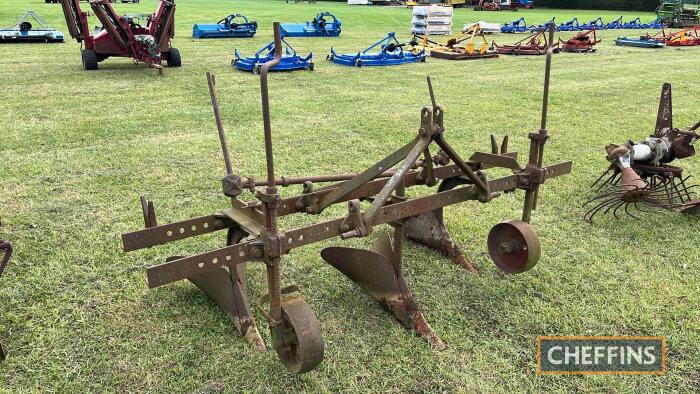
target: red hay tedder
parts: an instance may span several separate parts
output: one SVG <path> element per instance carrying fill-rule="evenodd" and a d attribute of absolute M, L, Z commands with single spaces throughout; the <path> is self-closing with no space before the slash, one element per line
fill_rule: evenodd
<path fill-rule="evenodd" d="M 136 62 L 144 62 L 157 69 L 162 73 L 162 67 L 161 63 L 164 59 L 169 67 L 179 67 L 181 63 L 180 53 L 176 48 L 172 47 L 170 41 L 174 36 L 174 23 L 175 5 L 174 0 L 160 0 L 157 11 L 153 14 L 146 17 L 146 26 L 141 26 L 136 17 L 117 15 L 111 5 L 109 0 L 89 0 L 90 7 L 102 24 L 102 28 L 91 35 L 88 23 L 88 13 L 82 11 L 79 4 L 79 0 L 60 0 L 70 35 L 84 46 L 82 50 L 82 62 L 85 70 L 98 70 L 98 63 L 112 56 L 116 56 L 132 58 Z"/>

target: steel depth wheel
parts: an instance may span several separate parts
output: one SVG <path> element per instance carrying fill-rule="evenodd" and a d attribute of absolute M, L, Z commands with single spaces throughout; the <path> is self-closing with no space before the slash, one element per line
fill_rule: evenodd
<path fill-rule="evenodd" d="M 491 258 L 498 268 L 505 272 L 515 274 L 527 271 L 535 266 L 539 260 L 541 252 L 541 248 L 539 239 L 535 230 L 531 225 L 524 221 L 517 220 L 499 223 L 495 225 L 489 233 L 487 242 L 489 253 Z"/>
<path fill-rule="evenodd" d="M 320 364 L 324 356 L 324 345 L 318 322 L 314 313 L 308 304 L 300 297 L 293 297 L 282 302 L 282 316 L 283 322 L 279 325 L 271 328 L 272 340 L 276 353 L 287 370 L 296 374 L 308 372 Z"/>

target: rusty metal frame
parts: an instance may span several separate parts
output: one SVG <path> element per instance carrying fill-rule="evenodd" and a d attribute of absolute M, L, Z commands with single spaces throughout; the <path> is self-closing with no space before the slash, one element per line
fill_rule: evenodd
<path fill-rule="evenodd" d="M 297 297 L 283 299 L 283 295 L 296 290 L 295 286 L 281 288 L 281 257 L 297 248 L 331 238 L 367 237 L 377 225 L 388 224 L 394 228 L 393 244 L 387 235 L 380 236 L 375 251 L 357 252 L 380 262 L 396 275 L 392 292 L 371 295 L 382 303 L 405 325 L 425 337 L 440 350 L 445 345 L 424 320 L 401 274 L 403 240 L 406 236 L 439 250 L 452 258 L 462 255 L 442 223 L 442 208 L 470 200 L 486 203 L 506 192 L 526 190 L 522 227 L 527 227 L 532 212 L 536 207 L 539 186 L 549 179 L 571 172 L 571 161 L 543 167 L 544 144 L 548 137 L 546 127 L 552 47 L 551 43 L 547 58 L 541 128 L 528 136 L 531 141 L 529 163 L 525 166 L 519 166 L 516 152 L 508 152 L 507 136 L 500 147 L 492 135 L 490 153 L 476 152 L 466 162 L 448 142 L 443 119 L 444 111 L 436 102 L 430 77 L 428 83 L 432 106 L 421 109 L 419 131 L 414 139 L 361 173 L 289 178 L 275 176 L 273 155 L 268 86 L 268 71 L 279 59 L 282 52 L 276 51 L 274 60 L 263 65 L 260 76 L 267 176 L 262 182 L 234 175 L 218 105 L 215 76 L 207 74 L 209 89 L 227 173 L 222 182 L 224 194 L 231 199 L 231 206 L 216 214 L 158 226 L 152 202 L 142 198 L 145 228 L 122 235 L 124 251 L 132 251 L 226 229 L 228 233 L 226 247 L 190 256 L 175 256 L 146 270 L 148 287 L 155 288 L 187 278 L 213 298 L 230 316 L 243 335 L 250 339 L 249 330 L 255 326 L 245 291 L 244 264 L 254 261 L 265 263 L 267 269 L 268 293 L 259 299 L 259 304 L 269 304 L 269 309 L 263 313 L 269 323 L 275 348 L 286 367 L 294 373 L 306 372 L 319 363 L 323 353 L 319 333 L 307 333 L 308 338 L 296 336 L 294 344 L 289 343 L 290 323 L 314 328 L 315 317 L 292 317 L 289 313 L 309 313 L 308 306 Z M 294 214 L 317 215 L 329 206 L 346 202 L 349 210 L 345 216 L 303 227 L 281 231 L 277 226 L 278 217 Z M 416 198 L 406 198 L 405 189 L 416 186 L 434 186 L 443 181 L 435 194 Z M 312 353 L 312 362 L 295 362 L 285 356 L 287 347 L 293 345 Z M 277 185 L 285 186 L 303 184 L 304 193 L 281 199 Z M 510 169 L 514 174 L 489 180 L 484 170 L 496 167 Z M 414 230 L 429 221 L 437 224 L 428 238 Z M 246 189 L 255 195 L 256 201 L 244 201 L 239 197 Z M 341 256 L 346 251 L 335 249 L 323 259 Z M 496 237 L 496 247 L 505 250 L 511 247 Z M 275 42 L 280 40 L 280 25 L 274 23 Z M 252 335 L 256 346 L 263 347 L 256 330 Z M 440 151 L 433 157 L 430 147 L 436 144 Z M 362 201 L 370 202 L 364 211 Z M 343 272 L 353 280 L 352 272 Z M 536 237 L 533 230 L 527 237 Z M 327 183 L 319 188 L 315 183 Z"/>

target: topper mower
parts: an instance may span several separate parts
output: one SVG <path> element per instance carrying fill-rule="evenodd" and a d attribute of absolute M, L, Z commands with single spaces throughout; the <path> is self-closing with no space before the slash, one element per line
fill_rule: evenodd
<path fill-rule="evenodd" d="M 525 18 L 521 18 L 517 20 L 507 23 L 499 29 L 503 33 L 515 34 L 516 33 L 526 33 L 530 31 L 525 20 Z"/>
<path fill-rule="evenodd" d="M 3 254 L 3 257 L 0 263 L 0 275 L 1 277 L 11 257 L 12 253 L 12 249 L 11 244 L 5 241 L 0 240 L 0 250 Z M 0 362 L 6 358 L 6 352 L 1 343 L 0 344 Z"/>
<path fill-rule="evenodd" d="M 573 18 L 572 20 L 565 22 L 558 26 L 558 30 L 563 31 L 576 31 L 580 30 L 580 26 L 579 22 L 577 18 Z"/>
<path fill-rule="evenodd" d="M 624 27 L 624 25 L 622 21 L 623 16 L 620 16 L 619 18 L 605 25 L 606 29 L 610 30 L 617 29 L 623 29 Z"/>
<path fill-rule="evenodd" d="M 238 49 L 234 49 L 234 58 L 231 63 L 232 66 L 243 71 L 253 72 L 255 74 L 259 74 L 264 63 L 271 61 L 275 56 L 277 45 L 276 41 L 272 41 L 253 55 L 249 57 L 242 57 Z M 305 70 L 314 71 L 313 54 L 309 53 L 306 57 L 299 56 L 282 35 L 279 44 L 284 46 L 284 53 L 279 60 L 274 66 L 270 68 L 270 71 L 284 71 Z"/>
<path fill-rule="evenodd" d="M 649 34 L 647 34 L 637 39 L 633 38 L 625 37 L 619 37 L 615 40 L 615 44 L 619 46 L 625 46 L 641 48 L 661 48 L 666 47 L 664 43 L 657 40 Z"/>
<path fill-rule="evenodd" d="M 599 31 L 602 30 L 607 30 L 607 26 L 603 21 L 600 17 L 596 19 L 580 25 L 581 30 L 588 30 L 595 29 Z"/>
<path fill-rule="evenodd" d="M 394 32 L 389 32 L 387 36 L 365 49 L 361 52 L 352 54 L 338 54 L 331 46 L 330 53 L 325 59 L 340 65 L 361 67 L 364 66 L 388 66 L 425 61 L 425 50 L 414 53 L 409 50 L 404 50 L 403 46 L 412 45 L 412 42 L 406 43 L 400 43 L 396 38 Z M 380 52 L 369 52 L 378 47 Z"/>
<path fill-rule="evenodd" d="M 698 185 L 686 186 L 690 176 L 684 177 L 682 168 L 670 165 L 677 159 L 683 159 L 694 156 L 695 152 L 694 144 L 700 139 L 700 122 L 686 130 L 673 128 L 672 98 L 671 85 L 667 83 L 663 85 L 654 134 L 645 140 L 637 143 L 630 141 L 622 145 L 611 144 L 606 147 L 607 159 L 610 163 L 609 167 L 593 184 L 597 194 L 586 202 L 584 206 L 593 205 L 583 217 L 590 222 L 597 213 L 611 213 L 617 218 L 617 213 L 623 211 L 631 217 L 637 218 L 632 212 L 637 211 L 645 212 L 666 209 L 687 213 L 700 214 L 700 199 L 696 199 L 693 191 Z"/>
<path fill-rule="evenodd" d="M 559 30 L 558 29 L 555 22 L 556 17 L 553 17 L 551 20 L 541 25 L 531 25 L 529 28 L 530 32 L 543 32 L 547 30 L 549 28 L 550 24 L 554 24 L 555 28 L 555 30 Z"/>
<path fill-rule="evenodd" d="M 677 47 L 684 46 L 693 46 L 700 45 L 700 27 L 695 27 L 667 34 L 663 28 L 657 34 L 653 36 L 657 41 L 663 43 L 668 46 L 673 46 Z"/>
<path fill-rule="evenodd" d="M 545 31 L 538 31 L 511 45 L 498 45 L 494 40 L 492 43 L 492 47 L 496 48 L 497 53 L 505 55 L 542 55 L 547 54 L 550 47 L 550 42 L 545 34 Z M 556 25 L 551 21 L 548 29 L 550 32 L 549 36 L 552 38 Z M 551 47 L 553 53 L 559 53 L 559 44 L 558 42 Z"/>
<path fill-rule="evenodd" d="M 640 17 L 638 17 L 634 19 L 623 23 L 622 29 L 636 29 L 649 28 L 644 26 L 641 22 L 641 21 Z"/>
<path fill-rule="evenodd" d="M 82 53 L 82 62 L 85 70 L 97 70 L 99 62 L 114 56 L 131 58 L 136 62 L 143 62 L 156 69 L 162 74 L 162 68 L 161 61 L 166 60 L 169 67 L 180 67 L 181 59 L 179 51 L 171 45 L 170 41 L 174 34 L 174 23 L 175 5 L 174 1 L 160 0 L 156 13 L 148 16 L 146 26 L 142 26 L 135 22 L 133 18 L 117 15 L 108 0 L 90 0 L 89 4 L 97 17 L 103 25 L 101 30 L 92 37 L 88 23 L 88 14 L 82 11 L 79 4 L 79 0 L 61 0 L 62 7 L 70 35 L 84 46 Z"/>
<path fill-rule="evenodd" d="M 447 38 L 444 42 L 440 43 L 431 40 L 426 37 L 416 36 L 418 47 L 423 47 L 427 48 L 431 57 L 452 60 L 466 60 L 490 58 L 498 58 L 498 53 L 490 49 L 478 22 L 472 25 L 459 34 Z M 483 43 L 477 48 L 473 42 L 477 36 Z"/>
<path fill-rule="evenodd" d="M 227 175 L 222 180 L 223 192 L 231 205 L 215 214 L 169 224 L 157 224 L 153 201 L 140 199 L 146 228 L 122 235 L 124 250 L 128 252 L 198 236 L 226 230 L 226 246 L 203 253 L 169 258 L 162 264 L 147 268 L 147 284 L 152 289 L 187 278 L 212 298 L 230 317 L 237 329 L 257 348 L 266 348 L 257 328 L 246 290 L 246 263 L 263 263 L 267 272 L 267 293 L 258 298 L 257 307 L 268 322 L 272 346 L 285 367 L 294 374 L 313 370 L 324 358 L 324 343 L 316 316 L 297 285 L 283 286 L 282 270 L 290 267 L 281 260 L 294 249 L 331 239 L 338 241 L 371 236 L 375 243 L 372 250 L 333 246 L 321 250 L 321 258 L 356 283 L 406 327 L 424 338 L 439 351 L 447 346 L 425 319 L 408 286 L 402 271 L 404 240 L 409 238 L 445 254 L 464 267 L 471 267 L 445 227 L 443 208 L 468 201 L 490 202 L 505 192 L 525 191 L 522 220 L 502 222 L 491 228 L 487 243 L 489 253 L 496 266 L 508 273 L 521 273 L 534 267 L 540 256 L 540 244 L 534 228 L 528 223 L 537 204 L 539 187 L 547 180 L 571 172 L 571 161 L 543 167 L 543 148 L 549 137 L 546 127 L 551 63 L 551 56 L 547 56 L 541 130 L 529 134 L 530 144 L 529 164 L 520 166 L 515 152 L 508 152 L 507 139 L 498 147 L 493 136 L 491 153 L 476 152 L 467 161 L 450 145 L 444 119 L 445 111 L 437 104 L 430 79 L 428 83 L 432 106 L 421 109 L 418 132 L 412 140 L 361 173 L 300 177 L 277 177 L 275 172 L 267 73 L 282 59 L 280 24 L 274 23 L 275 57 L 261 68 L 260 79 L 265 148 L 266 179 L 241 178 L 233 173 L 216 94 L 216 78 L 208 74 L 209 88 Z M 277 220 L 284 215 L 315 216 L 336 205 L 346 205 L 347 214 L 294 229 L 280 230 Z M 278 186 L 304 185 L 301 195 L 281 197 Z M 490 168 L 510 169 L 514 174 L 490 180 L 486 172 Z M 410 188 L 423 193 L 422 197 L 405 193 Z M 437 187 L 437 194 L 425 194 L 426 187 Z M 244 201 L 241 197 L 247 190 L 255 198 Z M 474 211 L 486 205 L 472 205 Z M 391 237 L 383 228 L 394 230 Z"/>
<path fill-rule="evenodd" d="M 336 16 L 329 12 L 322 12 L 317 14 L 314 20 L 303 23 L 282 23 L 282 33 L 284 37 L 338 37 L 341 33 L 341 22 Z M 327 17 L 331 18 L 333 20 L 328 22 Z"/>
<path fill-rule="evenodd" d="M 244 16 L 240 14 L 232 14 L 222 19 L 215 24 L 197 24 L 193 25 L 193 38 L 248 38 L 253 37 L 256 33 L 258 25 L 256 21 L 250 21 Z"/>
<path fill-rule="evenodd" d="M 601 40 L 597 40 L 595 28 L 586 32 L 580 32 L 574 37 L 566 41 L 559 39 L 560 47 L 564 52 L 585 53 L 595 52 L 596 48 L 593 47 L 602 41 Z"/>
<path fill-rule="evenodd" d="M 15 25 L 4 29 L 0 29 L 0 43 L 17 43 L 24 42 L 31 43 L 35 42 L 58 43 L 64 42 L 64 34 L 50 27 L 41 17 L 31 10 L 28 10 L 19 20 Z M 30 18 L 34 20 L 36 26 L 29 21 Z"/>

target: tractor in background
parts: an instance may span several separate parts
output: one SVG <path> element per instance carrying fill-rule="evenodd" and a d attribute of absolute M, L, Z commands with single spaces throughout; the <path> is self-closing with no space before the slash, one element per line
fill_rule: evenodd
<path fill-rule="evenodd" d="M 656 10 L 657 20 L 663 22 L 666 26 L 676 28 L 692 27 L 700 24 L 700 20 L 698 16 L 700 9 L 700 0 L 662 0 L 660 5 Z"/>

